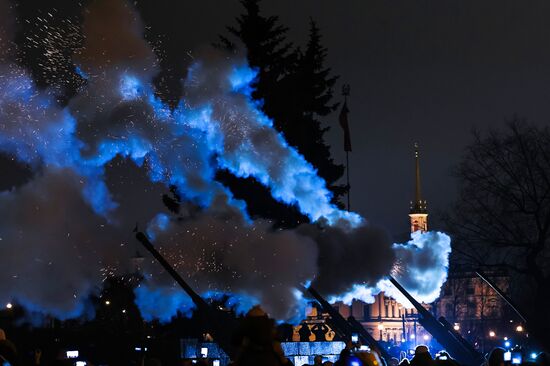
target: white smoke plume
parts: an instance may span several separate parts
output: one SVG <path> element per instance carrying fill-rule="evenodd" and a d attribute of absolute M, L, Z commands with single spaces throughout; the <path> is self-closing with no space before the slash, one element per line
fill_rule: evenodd
<path fill-rule="evenodd" d="M 391 272 L 396 256 L 388 236 L 383 230 L 364 225 L 352 230 L 346 230 L 336 226 L 328 226 L 320 229 L 318 225 L 302 225 L 297 231 L 315 240 L 319 248 L 319 271 L 312 285 L 322 293 L 328 295 L 342 294 L 351 291 L 354 285 L 359 284 L 367 286 L 373 286 L 382 278 Z"/>
<path fill-rule="evenodd" d="M 450 236 L 440 232 L 432 232 L 422 233 L 418 231 L 411 234 L 411 240 L 406 243 L 392 245 L 394 260 L 389 271 L 383 275 L 391 274 L 418 302 L 431 303 L 439 297 L 441 288 L 447 278 L 448 260 L 451 251 Z M 382 291 L 388 296 L 392 297 L 405 306 L 411 308 L 413 307 L 407 298 L 398 290 L 391 283 L 384 275 L 376 283 L 366 283 L 354 282 L 349 292 L 332 292 L 331 301 L 341 301 L 349 305 L 355 299 L 370 303 L 374 302 L 374 296 Z"/>
<path fill-rule="evenodd" d="M 47 312 L 61 318 L 75 317 L 85 313 L 86 302 L 82 300 L 91 293 L 99 291 L 102 280 L 102 263 L 116 263 L 120 258 L 124 258 L 115 238 L 118 233 L 101 217 L 96 215 L 84 201 L 81 194 L 81 183 L 78 176 L 67 170 L 48 169 L 35 177 L 33 181 L 21 187 L 15 192 L 3 192 L 0 196 L 0 256 L 1 260 L 0 281 L 0 302 L 4 304 L 14 300 L 31 310 Z"/>
<path fill-rule="evenodd" d="M 215 198 L 213 205 L 209 209 L 178 222 L 170 222 L 166 228 L 156 231 L 154 236 L 162 246 L 159 248 L 178 271 L 199 293 L 218 292 L 235 295 L 263 305 L 266 311 L 278 319 L 289 319 L 295 316 L 300 306 L 295 289 L 299 284 L 309 281 L 317 272 L 317 246 L 314 241 L 291 230 L 273 230 L 270 223 L 258 219 L 252 223 L 247 222 L 240 211 L 230 206 L 225 196 Z M 172 283 L 171 279 L 159 278 L 160 283 Z M 152 279 L 148 284 L 158 284 L 157 279 Z"/>
<path fill-rule="evenodd" d="M 394 250 L 397 258 L 392 273 L 395 279 L 416 298 L 418 302 L 430 303 L 434 301 L 439 297 L 441 288 L 447 278 L 448 260 L 451 250 L 450 236 L 440 232 L 428 232 L 426 233 L 416 232 L 411 235 L 411 240 L 405 244 L 398 244 L 394 245 Z M 387 279 L 378 284 L 378 287 L 383 290 L 389 295 L 397 299 L 403 304 L 409 303 L 392 285 L 388 285 Z"/>

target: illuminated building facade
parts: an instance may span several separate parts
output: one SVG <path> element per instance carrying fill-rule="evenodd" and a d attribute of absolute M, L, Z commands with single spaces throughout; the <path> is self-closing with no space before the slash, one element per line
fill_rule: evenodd
<path fill-rule="evenodd" d="M 384 291 L 375 296 L 375 303 L 369 304 L 356 300 L 349 306 L 342 303 L 333 304 L 344 317 L 354 316 L 373 337 L 378 341 L 387 342 L 393 345 L 400 345 L 405 342 L 413 346 L 419 343 L 425 343 L 430 339 L 430 335 L 417 322 L 418 315 L 416 309 L 412 308 L 407 308 L 392 298 L 385 296 Z"/>
<path fill-rule="evenodd" d="M 493 289 L 473 271 L 468 271 L 452 269 L 447 280 L 442 289 L 440 296 L 433 305 L 433 313 L 438 317 L 444 317 L 454 328 L 463 337 L 469 341 L 477 348 L 483 351 L 489 350 L 496 346 L 502 347 L 507 339 L 520 344 L 522 338 L 527 336 L 522 322 L 518 320 L 518 316 L 514 314 L 497 292 Z M 503 292 L 508 293 L 509 277 L 506 271 L 499 269 L 484 272 Z"/>

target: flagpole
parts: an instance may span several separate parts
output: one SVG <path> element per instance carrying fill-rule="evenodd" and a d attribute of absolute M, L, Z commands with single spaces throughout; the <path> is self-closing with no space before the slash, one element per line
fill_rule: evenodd
<path fill-rule="evenodd" d="M 350 204 L 350 193 L 351 189 L 350 184 L 349 163 L 349 153 L 350 152 L 346 151 L 346 162 L 347 180 L 347 207 L 348 213 L 351 209 Z"/>
<path fill-rule="evenodd" d="M 347 183 L 346 188 L 347 186 L 347 212 L 351 211 L 350 198 L 351 188 L 350 184 L 349 153 L 348 149 L 346 147 L 346 171 Z M 342 88 L 342 95 L 344 96 L 345 100 L 345 105 L 347 105 L 347 101 L 348 97 L 350 94 L 350 85 L 348 84 L 344 84 Z"/>

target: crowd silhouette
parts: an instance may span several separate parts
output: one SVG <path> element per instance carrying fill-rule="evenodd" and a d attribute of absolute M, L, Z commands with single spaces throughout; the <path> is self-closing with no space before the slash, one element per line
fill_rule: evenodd
<path fill-rule="evenodd" d="M 280 335 L 274 321 L 259 307 L 253 307 L 246 316 L 240 319 L 240 326 L 237 334 L 233 335 L 234 346 L 238 351 L 230 366 L 294 366 L 293 362 L 284 355 L 280 340 Z M 433 357 L 427 345 L 417 345 L 411 359 L 404 357 L 400 360 L 396 358 L 385 360 L 376 353 L 366 350 L 358 343 L 350 340 L 342 350 L 336 362 L 324 360 L 322 355 L 315 356 L 313 363 L 304 366 L 456 366 L 460 366 L 446 351 L 440 351 Z M 89 360 L 79 359 L 79 363 L 74 359 L 70 358 L 64 349 L 49 350 L 48 354 L 55 357 L 46 358 L 42 356 L 42 351 L 38 349 L 23 355 L 19 353 L 15 344 L 8 339 L 5 332 L 0 328 L 0 366 L 18 366 L 35 365 L 58 366 L 69 365 L 78 366 L 82 365 L 91 366 L 95 365 Z M 310 341 L 310 337 L 314 334 L 316 340 L 325 340 L 326 335 L 329 328 L 323 324 L 317 324 L 310 328 L 306 323 L 298 331 L 301 341 Z M 512 366 L 518 363 L 513 363 L 505 357 L 507 352 L 502 348 L 495 348 L 487 355 L 486 360 L 481 366 Z M 146 366 L 162 366 L 162 362 L 152 354 L 137 360 L 129 360 L 127 365 Z M 543 352 L 527 361 L 520 362 L 522 365 L 543 366 L 550 366 L 548 354 Z M 219 365 L 211 360 L 205 358 L 193 360 L 183 360 L 177 365 L 199 365 L 206 366 Z"/>

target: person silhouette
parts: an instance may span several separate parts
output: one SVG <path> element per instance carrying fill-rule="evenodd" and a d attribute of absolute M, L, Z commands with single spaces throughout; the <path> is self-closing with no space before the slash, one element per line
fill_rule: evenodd
<path fill-rule="evenodd" d="M 301 327 L 299 330 L 300 341 L 303 342 L 309 342 L 309 340 L 311 333 L 310 329 L 308 325 L 304 323 L 302 323 Z"/>
<path fill-rule="evenodd" d="M 328 334 L 329 328 L 324 324 L 316 324 L 312 329 L 312 331 L 315 336 L 315 341 L 327 341 L 326 336 L 327 332 Z"/>

